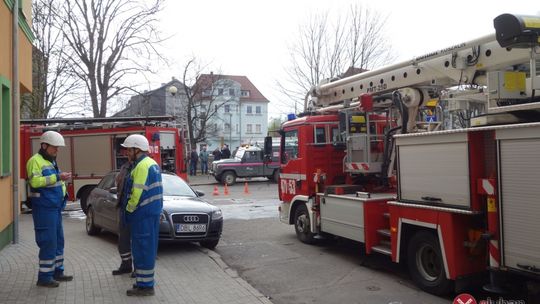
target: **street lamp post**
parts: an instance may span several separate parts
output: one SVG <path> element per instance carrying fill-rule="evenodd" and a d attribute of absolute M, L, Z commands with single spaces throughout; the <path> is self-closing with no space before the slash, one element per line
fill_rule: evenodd
<path fill-rule="evenodd" d="M 238 110 L 239 118 L 239 148 L 242 144 L 242 123 L 241 119 L 242 115 L 242 105 L 240 99 L 238 102 L 239 112 Z"/>
<path fill-rule="evenodd" d="M 172 85 L 168 87 L 167 90 L 173 97 L 173 113 L 175 128 L 177 123 L 176 110 L 176 101 L 175 103 L 176 96 L 175 98 L 177 91 L 178 93 L 178 89 L 176 86 Z"/>
<path fill-rule="evenodd" d="M 228 112 L 229 116 L 229 144 L 232 148 L 233 145 L 232 144 L 232 113 Z"/>

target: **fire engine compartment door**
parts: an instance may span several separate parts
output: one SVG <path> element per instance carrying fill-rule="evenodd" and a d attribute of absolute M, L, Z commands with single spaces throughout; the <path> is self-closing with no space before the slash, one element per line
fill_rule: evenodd
<path fill-rule="evenodd" d="M 526 271 L 531 271 L 517 265 L 540 268 L 540 189 L 539 185 L 540 169 L 540 126 L 496 130 L 496 137 L 499 142 L 499 158 L 500 164 L 499 173 L 500 207 L 502 246 L 502 264 L 507 267 Z"/>
<path fill-rule="evenodd" d="M 427 204 L 435 204 L 461 208 L 470 208 L 469 160 L 467 135 L 466 131 L 457 133 L 432 134 L 416 136 L 396 136 L 396 142 L 398 146 L 398 169 L 399 187 L 398 196 L 399 200 Z"/>
<path fill-rule="evenodd" d="M 320 206 L 321 212 L 321 230 L 327 233 L 357 241 L 364 242 L 365 238 L 364 231 L 364 199 L 358 198 L 353 195 L 349 196 L 343 195 L 332 195 L 330 194 L 322 197 Z"/>
<path fill-rule="evenodd" d="M 73 136 L 73 154 L 75 166 L 74 167 L 74 174 L 79 177 L 103 176 L 112 170 L 112 158 L 111 135 L 100 135 L 90 136 L 86 135 L 84 136 Z"/>

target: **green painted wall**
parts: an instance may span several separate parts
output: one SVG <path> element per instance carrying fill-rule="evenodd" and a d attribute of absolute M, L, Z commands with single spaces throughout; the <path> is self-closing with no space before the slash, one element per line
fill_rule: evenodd
<path fill-rule="evenodd" d="M 13 232 L 13 224 L 9 224 L 1 233 L 0 231 L 0 250 L 4 248 L 7 245 L 12 242 Z"/>

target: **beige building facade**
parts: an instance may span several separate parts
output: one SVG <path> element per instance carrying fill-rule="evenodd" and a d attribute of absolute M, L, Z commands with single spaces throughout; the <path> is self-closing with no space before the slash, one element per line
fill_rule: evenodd
<path fill-rule="evenodd" d="M 18 85 L 20 96 L 26 93 L 30 93 L 32 89 L 32 47 L 33 35 L 31 31 L 31 0 L 25 0 L 19 1 L 19 30 L 18 34 L 19 48 L 18 64 L 19 68 L 19 84 L 14 84 L 12 80 L 13 70 L 13 58 L 12 54 L 13 38 L 12 26 L 13 20 L 12 15 L 14 0 L 0 0 L 0 250 L 13 240 L 13 224 L 14 220 L 13 211 L 13 162 L 12 147 L 13 143 L 12 132 L 13 119 L 20 120 L 13 117 L 13 111 L 12 92 L 14 85 Z"/>

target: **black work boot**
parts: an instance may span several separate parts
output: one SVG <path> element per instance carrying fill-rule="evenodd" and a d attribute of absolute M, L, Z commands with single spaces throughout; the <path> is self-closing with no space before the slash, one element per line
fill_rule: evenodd
<path fill-rule="evenodd" d="M 127 290 L 126 294 L 128 295 L 126 296 L 151 296 L 155 295 L 155 292 L 153 287 L 134 287 L 133 289 Z"/>
<path fill-rule="evenodd" d="M 114 275 L 119 275 L 129 273 L 133 272 L 132 271 L 132 260 L 131 259 L 122 261 L 120 266 L 117 270 L 113 270 L 112 273 Z"/>
<path fill-rule="evenodd" d="M 38 280 L 36 284 L 38 286 L 50 288 L 54 288 L 59 287 L 59 282 L 55 280 L 47 281 L 40 281 Z"/>
<path fill-rule="evenodd" d="M 56 274 L 54 275 L 54 279 L 57 281 L 68 282 L 66 281 L 71 281 L 73 280 L 73 276 L 66 275 L 62 273 L 63 274 Z"/>

